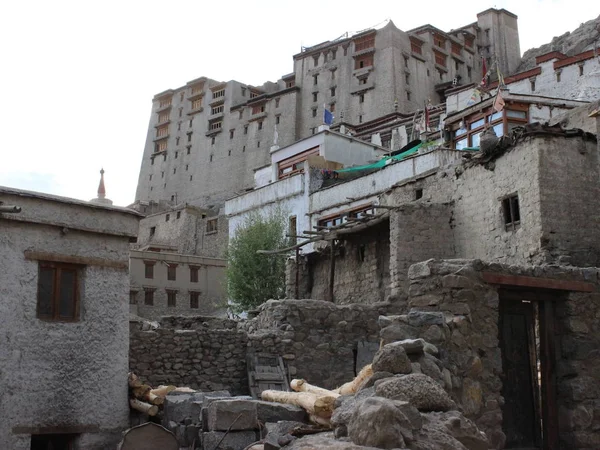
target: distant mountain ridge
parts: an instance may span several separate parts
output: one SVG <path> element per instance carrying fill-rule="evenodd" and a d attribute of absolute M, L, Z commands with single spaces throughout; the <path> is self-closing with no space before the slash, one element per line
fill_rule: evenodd
<path fill-rule="evenodd" d="M 548 53 L 552 51 L 558 51 L 570 56 L 589 50 L 594 48 L 594 43 L 600 49 L 600 15 L 596 18 L 581 24 L 578 28 L 571 32 L 567 32 L 562 35 L 553 38 L 551 42 L 538 47 L 527 50 L 523 55 L 522 60 L 517 69 L 516 73 L 525 71 L 535 67 L 535 57 Z"/>

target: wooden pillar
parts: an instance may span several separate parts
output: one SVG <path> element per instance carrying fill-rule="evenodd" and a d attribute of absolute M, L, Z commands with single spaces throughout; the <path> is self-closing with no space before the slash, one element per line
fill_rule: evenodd
<path fill-rule="evenodd" d="M 329 278 L 328 301 L 334 302 L 334 284 L 335 278 L 334 280 L 335 274 L 335 240 L 332 239 L 330 249 L 330 263 Z"/>
<path fill-rule="evenodd" d="M 544 450 L 558 450 L 559 446 L 558 408 L 557 401 L 556 376 L 555 317 L 555 305 L 553 301 L 539 301 L 540 329 L 540 350 L 542 386 L 542 415 L 544 446 Z"/>
<path fill-rule="evenodd" d="M 295 299 L 299 299 L 299 265 L 300 263 L 299 259 L 300 251 L 299 253 L 299 248 L 298 246 L 295 250 L 295 280 Z"/>

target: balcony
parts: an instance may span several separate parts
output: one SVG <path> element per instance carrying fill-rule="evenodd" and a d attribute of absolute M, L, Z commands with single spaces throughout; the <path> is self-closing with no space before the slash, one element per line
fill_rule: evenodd
<path fill-rule="evenodd" d="M 157 108 L 156 113 L 158 113 L 166 111 L 171 109 L 172 108 L 172 104 L 171 103 L 160 106 L 159 104 L 158 110 Z"/>
<path fill-rule="evenodd" d="M 249 122 L 254 121 L 261 119 L 263 119 L 267 116 L 267 112 L 266 111 L 255 114 L 251 115 L 251 116 L 248 120 Z"/>
<path fill-rule="evenodd" d="M 374 81 L 368 81 L 364 84 L 360 84 L 357 86 L 352 87 L 350 90 L 350 94 L 353 95 L 369 90 L 374 88 Z"/>
<path fill-rule="evenodd" d="M 159 141 L 168 139 L 170 136 L 170 134 L 167 134 L 162 136 L 158 136 L 152 140 L 155 142 L 157 142 Z"/>
<path fill-rule="evenodd" d="M 204 109 L 201 105 L 199 108 L 193 109 L 186 114 L 190 116 L 203 112 Z"/>

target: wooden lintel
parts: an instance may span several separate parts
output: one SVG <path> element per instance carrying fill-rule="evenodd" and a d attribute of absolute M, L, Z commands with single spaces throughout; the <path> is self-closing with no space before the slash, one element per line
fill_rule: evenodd
<path fill-rule="evenodd" d="M 128 269 L 128 261 L 118 261 L 95 257 L 86 257 L 46 252 L 44 252 L 25 250 L 24 255 L 25 259 L 29 260 L 57 262 L 84 265 L 106 267 L 124 270 Z"/>
<path fill-rule="evenodd" d="M 15 434 L 71 434 L 92 433 L 96 433 L 100 432 L 100 427 L 97 425 L 76 425 L 74 426 L 41 427 L 37 426 L 16 426 L 12 428 L 12 433 Z"/>
<path fill-rule="evenodd" d="M 535 288 L 561 290 L 565 291 L 588 292 L 595 292 L 596 286 L 592 283 L 577 281 L 535 277 L 516 275 L 509 275 L 490 272 L 483 272 L 482 277 L 485 282 L 492 284 L 497 284 L 507 286 L 514 286 Z"/>

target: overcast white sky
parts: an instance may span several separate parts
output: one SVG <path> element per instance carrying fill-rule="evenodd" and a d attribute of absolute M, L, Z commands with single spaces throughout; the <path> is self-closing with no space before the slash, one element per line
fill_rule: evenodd
<path fill-rule="evenodd" d="M 166 89 L 178 87 L 200 76 L 226 81 L 232 79 L 258 85 L 292 71 L 292 56 L 305 46 L 336 38 L 348 31 L 357 31 L 374 26 L 390 17 L 400 29 L 406 30 L 428 23 L 446 31 L 476 21 L 476 13 L 491 7 L 504 8 L 518 15 L 522 52 L 550 41 L 552 37 L 574 29 L 584 22 L 599 16 L 600 6 L 596 0 L 502 0 L 487 2 L 480 0 L 383 1 L 379 0 L 357 1 L 306 0 L 298 2 L 266 0 L 235 1 L 75 0 L 6 0 L 0 3 L 0 85 L 3 91 L 0 118 L 1 140 L 0 185 L 45 192 L 88 200 L 96 196 L 100 168 L 104 166 L 108 197 L 120 206 L 133 202 L 153 95 Z"/>

